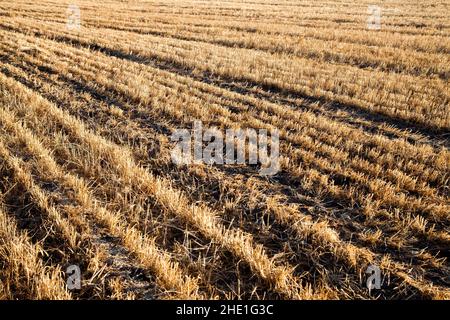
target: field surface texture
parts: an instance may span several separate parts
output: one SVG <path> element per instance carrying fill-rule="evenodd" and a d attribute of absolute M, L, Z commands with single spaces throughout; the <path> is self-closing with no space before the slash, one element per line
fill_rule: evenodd
<path fill-rule="evenodd" d="M 377 1 L 378 9 L 366 0 L 124 1 L 60 1 L 0 0 L 0 299 L 450 299 L 450 111 L 450 0 L 415 1 L 397 0 Z M 259 175 L 260 164 L 206 164 L 179 165 L 173 161 L 171 134 L 178 129 L 192 130 L 194 121 L 201 121 L 204 128 L 245 128 L 279 130 L 279 171 L 271 176 Z M 382 288 L 368 291 L 366 270 L 379 268 Z M 81 271 L 81 288 L 72 290 L 70 279 L 72 267 Z"/>

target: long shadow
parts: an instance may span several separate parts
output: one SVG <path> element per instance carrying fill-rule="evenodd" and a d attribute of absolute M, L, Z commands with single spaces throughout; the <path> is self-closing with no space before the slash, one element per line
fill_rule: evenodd
<path fill-rule="evenodd" d="M 373 122 L 377 124 L 386 124 L 398 129 L 420 134 L 431 140 L 435 140 L 440 145 L 450 148 L 450 129 L 434 127 L 397 118 L 393 118 L 376 112 L 371 112 L 362 109 L 355 104 L 345 104 L 322 97 L 316 97 L 304 94 L 297 91 L 283 88 L 274 84 L 270 85 L 257 82 L 247 78 L 237 78 L 227 77 L 209 72 L 200 72 L 200 76 L 195 68 L 186 66 L 171 60 L 161 58 L 155 55 L 145 57 L 127 53 L 119 50 L 104 47 L 97 44 L 89 47 L 108 55 L 134 62 L 151 66 L 166 71 L 190 78 L 204 83 L 211 84 L 230 91 L 241 94 L 254 96 L 271 102 L 278 103 L 281 97 L 287 104 L 289 99 L 303 99 L 305 104 L 311 104 L 320 103 L 332 112 L 345 111 L 353 117 Z M 265 94 L 257 94 L 251 88 L 256 87 L 262 90 Z"/>
<path fill-rule="evenodd" d="M 119 106 L 122 110 L 126 110 L 126 112 L 130 112 L 132 119 L 136 120 L 144 127 L 150 127 L 160 133 L 166 134 L 170 134 L 168 127 L 162 126 L 153 121 L 143 121 L 149 115 L 144 115 L 133 110 L 128 110 L 124 106 L 124 102 L 120 102 L 118 99 L 111 96 L 111 93 L 114 93 L 117 97 L 121 96 L 121 93 L 117 91 L 112 92 L 110 91 L 101 93 L 97 90 L 83 84 L 73 79 L 70 79 L 63 75 L 60 75 L 60 78 L 70 84 L 74 90 L 81 90 L 88 93 L 95 98 L 102 101 L 109 103 L 113 103 Z M 244 173 L 242 170 L 248 173 L 249 172 L 248 168 L 244 169 L 240 168 L 228 167 L 224 167 L 224 171 L 231 174 L 235 174 L 239 172 Z M 134 59 L 141 59 L 141 57 L 134 56 Z M 336 182 L 339 183 L 339 177 L 336 177 Z M 279 183 L 284 184 L 281 180 L 277 179 Z M 21 67 L 20 65 L 16 65 L 16 67 Z M 42 68 L 49 69 L 46 67 L 40 67 Z M 175 124 L 179 125 L 182 123 L 177 123 Z M 250 172 L 254 172 L 253 168 Z"/>
<path fill-rule="evenodd" d="M 238 281 L 243 281 L 249 285 L 254 281 L 254 276 L 247 266 L 239 264 L 238 258 L 234 257 L 231 253 L 225 250 L 222 254 L 227 257 L 224 261 L 225 269 L 216 272 L 227 272 L 227 282 L 221 282 L 222 277 L 218 274 L 217 279 L 217 284 L 225 293 L 227 285 L 237 286 Z M 46 99 L 55 103 L 59 106 L 67 107 L 67 102 L 61 100 L 56 96 L 51 94 L 43 93 L 41 88 L 34 82 L 11 73 L 3 69 L 1 72 L 13 78 L 28 88 L 38 92 Z M 170 233 L 169 241 L 164 241 L 165 245 L 169 250 L 173 249 L 177 242 L 182 244 L 185 239 L 185 234 L 181 229 L 168 225 Z M 268 240 L 265 241 L 255 236 L 255 240 L 265 246 L 267 253 L 274 255 L 282 251 L 284 242 L 272 242 Z M 170 164 L 166 167 L 149 168 L 153 174 L 161 176 L 168 175 L 163 170 L 169 168 L 169 174 L 175 179 L 182 176 L 182 174 L 175 165 Z M 81 92 L 87 92 L 88 86 L 80 82 L 72 81 L 67 83 L 68 87 Z M 156 204 L 148 197 L 149 204 L 143 206 L 150 208 L 154 207 L 154 215 L 157 216 L 158 212 L 163 212 L 165 209 Z M 88 88 L 94 93 L 93 97 L 95 102 L 104 102 L 101 97 L 105 97 L 104 93 Z M 76 110 L 76 114 L 81 114 L 89 118 L 96 117 L 101 111 L 91 113 L 80 110 Z M 196 240 L 202 240 L 206 248 L 208 242 L 206 238 L 200 235 L 195 235 Z M 215 190 L 219 191 L 219 184 L 210 181 L 206 181 L 210 186 L 214 185 Z M 238 275 L 232 273 L 231 270 L 238 265 L 240 270 Z M 200 251 L 191 253 L 194 258 L 201 257 Z M 14 65 L 24 70 L 32 72 L 22 65 Z M 256 230 L 250 229 L 240 227 L 245 231 L 251 233 Z M 234 227 L 239 227 L 237 222 L 230 223 Z M 163 132 L 170 129 L 165 128 L 158 128 Z M 45 80 L 49 83 L 57 84 L 52 80 Z M 174 225 L 183 225 L 182 220 Z M 272 298 L 279 298 L 274 293 Z M 141 225 L 142 229 L 146 229 L 145 225 Z M 109 102 L 114 98 L 108 97 Z M 121 104 L 119 100 L 114 100 L 118 103 Z M 215 201 L 219 200 L 218 194 Z M 249 292 L 254 288 L 248 288 Z M 308 262 L 304 267 L 309 266 Z M 262 291 L 258 294 L 265 294 Z M 192 194 L 187 196 L 192 198 Z M 249 224 L 249 226 L 254 226 L 254 224 Z M 207 249 L 206 252 L 211 252 Z M 118 141 L 117 143 L 124 143 Z M 69 112 L 73 113 L 73 110 Z"/>
<path fill-rule="evenodd" d="M 297 263 L 302 266 L 300 270 L 308 270 L 308 264 L 304 263 L 309 259 L 302 252 L 304 244 L 300 246 L 292 235 L 288 235 L 285 226 L 280 225 L 271 219 L 270 223 L 272 226 L 271 233 L 274 238 L 266 239 L 255 237 L 258 242 L 266 246 L 269 252 L 279 252 L 281 244 L 288 243 L 293 248 L 297 255 L 293 262 Z M 282 172 L 274 178 L 274 182 L 276 181 L 282 188 L 281 192 L 288 197 L 292 203 L 302 203 L 307 205 L 294 194 L 303 189 L 297 180 Z M 91 92 L 94 99 L 98 101 L 111 101 L 125 108 L 124 103 L 118 99 L 107 96 L 105 92 L 100 92 L 93 89 L 80 82 L 65 78 L 69 87 L 76 91 L 87 92 Z M 196 176 L 199 181 L 199 185 L 208 186 L 210 199 L 210 203 L 217 203 L 220 192 L 220 183 L 200 176 Z M 377 247 L 372 250 L 376 253 L 388 253 L 400 261 L 406 257 L 413 262 L 415 257 L 409 254 L 407 250 L 402 250 L 394 251 L 387 248 Z M 182 180 L 183 176 L 174 165 L 170 165 L 166 168 L 160 168 L 154 174 L 163 175 L 165 171 L 171 172 L 171 176 L 178 181 Z M 241 174 L 250 174 L 255 171 L 251 168 L 243 168 L 224 167 L 220 169 L 230 175 Z M 340 230 L 339 232 L 344 241 L 352 241 L 352 233 L 361 231 L 353 225 L 346 225 L 346 230 Z M 342 203 L 336 202 L 336 199 L 325 199 L 327 205 L 323 206 L 324 211 L 330 210 L 335 211 Z M 426 242 L 429 251 L 434 253 L 438 250 L 443 250 L 444 256 L 449 253 L 441 246 L 443 244 L 433 243 Z M 244 219 L 260 219 L 263 213 L 256 210 Z M 362 215 L 355 215 L 353 218 L 359 225 L 364 224 L 365 220 Z M 39 91 L 33 82 L 27 82 L 23 79 L 17 79 L 25 85 Z M 189 196 L 194 202 L 201 192 L 200 188 L 198 191 Z M 254 229 L 243 226 L 239 226 L 246 231 L 254 234 Z M 325 258 L 324 262 L 334 263 L 332 257 Z M 278 245 L 273 245 L 273 239 L 278 239 Z M 442 283 L 436 279 L 440 277 L 433 277 L 433 282 Z M 317 204 L 313 202 L 308 204 L 314 206 Z M 436 269 L 433 274 L 440 274 Z M 167 128 L 161 130 L 167 132 Z M 309 272 L 315 272 L 311 268 Z M 42 73 L 46 70 L 40 70 Z M 17 66 L 23 68 L 25 66 Z"/>
<path fill-rule="evenodd" d="M 245 231 L 255 235 L 255 240 L 266 247 L 269 254 L 275 254 L 283 251 L 283 244 L 289 243 L 288 247 L 294 248 L 300 245 L 300 242 L 296 241 L 293 236 L 288 236 L 286 227 L 279 224 L 271 219 L 270 223 L 271 227 L 271 237 L 263 236 L 259 238 L 258 224 L 252 223 L 247 223 L 241 226 L 236 220 L 234 214 L 226 214 L 224 217 L 225 221 L 229 221 L 231 226 L 241 228 Z M 205 199 L 210 203 L 217 204 L 220 200 L 220 182 L 200 175 L 195 175 L 195 179 L 199 180 L 194 192 L 187 196 L 194 202 L 201 198 L 205 198 L 205 194 L 201 194 L 204 186 L 209 190 Z M 182 181 L 186 178 L 180 170 L 173 163 L 166 166 L 156 168 L 156 172 L 152 169 L 153 173 L 161 176 L 169 174 L 176 181 Z M 312 267 L 311 262 L 301 249 L 297 249 L 295 261 L 300 266 L 303 271 L 308 270 L 312 273 L 316 274 Z M 260 209 L 256 209 L 251 212 L 247 212 L 244 216 L 244 220 L 249 221 L 253 219 L 255 221 L 260 220 L 263 214 Z M 34 82 L 19 78 L 16 75 L 15 79 L 31 89 L 36 90 L 41 89 Z M 58 103 L 58 105 L 65 104 L 64 100 L 59 102 L 57 97 L 46 94 L 43 94 L 45 98 Z M 235 168 L 225 170 L 231 174 L 245 174 L 241 169 Z M 73 89 L 83 90 L 84 85 L 78 82 Z M 182 239 L 182 234 L 175 232 L 172 239 Z M 103 93 L 96 93 L 94 99 L 104 96 Z M 249 174 L 251 174 L 252 169 L 246 168 L 242 168 Z M 331 257 L 328 257 L 330 264 L 335 264 Z M 276 241 L 272 240 L 279 239 Z"/>
<path fill-rule="evenodd" d="M 319 103 L 334 112 L 345 110 L 350 116 L 380 124 L 387 124 L 397 129 L 409 131 L 413 133 L 417 133 L 429 139 L 439 146 L 444 146 L 450 149 L 450 128 L 440 128 L 433 126 L 398 118 L 394 118 L 375 111 L 373 112 L 361 109 L 357 104 L 342 103 L 323 97 L 317 97 L 301 93 L 295 90 L 287 89 L 281 87 L 275 84 L 268 84 L 260 83 L 244 77 L 226 77 L 210 72 L 199 72 L 194 67 L 190 67 L 169 59 L 165 59 L 154 55 L 142 56 L 107 47 L 94 43 L 88 43 L 79 39 L 61 35 L 55 35 L 49 36 L 37 31 L 27 32 L 36 36 L 100 52 L 110 56 L 153 67 L 183 76 L 205 83 L 214 85 L 228 90 L 234 92 L 246 95 L 252 95 L 266 100 L 272 95 L 272 102 L 278 101 L 280 96 L 285 99 L 302 99 L 307 104 Z M 11 31 L 24 33 L 23 30 L 9 26 L 1 25 L 1 28 Z M 264 91 L 264 94 L 258 96 L 251 88 L 256 87 Z"/>
<path fill-rule="evenodd" d="M 69 79 L 63 75 L 59 76 L 65 81 L 71 85 L 73 89 L 90 93 L 93 97 L 100 101 L 112 102 L 117 105 L 123 110 L 127 110 L 125 104 L 129 102 L 119 101 L 122 98 L 117 98 L 111 97 L 110 92 L 101 92 L 73 79 Z M 148 114 L 144 115 L 133 110 L 129 110 L 126 112 L 130 112 L 132 119 L 140 124 L 141 128 L 151 128 L 159 133 L 167 135 L 171 133 L 167 127 L 155 122 L 154 119 L 148 119 Z M 220 169 L 225 173 L 233 175 L 239 174 L 243 174 L 247 176 L 251 175 L 254 176 L 258 168 L 247 167 L 245 168 L 241 168 L 230 166 L 224 166 Z M 281 172 L 271 180 L 281 185 L 288 186 L 296 185 L 296 180 L 283 172 Z M 336 176 L 335 182 L 341 185 L 345 185 L 349 183 L 345 181 L 340 182 L 340 177 Z M 182 123 L 177 122 L 172 119 L 172 122 L 176 125 L 182 125 Z M 114 92 L 117 97 L 120 97 L 121 93 L 119 92 Z M 263 180 L 265 178 L 260 177 L 256 174 L 259 180 Z M 142 58 L 134 56 L 135 59 L 140 59 Z M 92 113 L 85 116 L 91 117 Z M 17 67 L 21 67 L 20 65 L 16 65 Z M 11 74 L 10 76 L 15 76 Z"/>

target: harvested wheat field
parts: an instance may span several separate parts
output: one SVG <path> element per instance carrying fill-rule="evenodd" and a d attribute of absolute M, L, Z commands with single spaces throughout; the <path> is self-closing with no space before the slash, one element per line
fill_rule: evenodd
<path fill-rule="evenodd" d="M 248 0 L 62 1 L 0 0 L 0 299 L 450 299 L 450 1 L 420 1 L 392 0 L 378 1 L 379 11 L 367 0 Z M 206 128 L 279 131 L 277 173 L 261 176 L 262 158 L 256 163 L 177 163 L 173 157 L 173 132 L 193 130 L 196 121 Z M 367 270 L 377 269 L 381 287 L 369 286 Z"/>

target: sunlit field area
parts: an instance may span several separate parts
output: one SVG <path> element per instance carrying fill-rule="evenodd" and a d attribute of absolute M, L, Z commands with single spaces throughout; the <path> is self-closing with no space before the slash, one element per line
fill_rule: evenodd
<path fill-rule="evenodd" d="M 0 0 L 0 299 L 450 299 L 450 1 L 364 0 L 248 0 L 62 1 Z M 230 130 L 248 135 L 230 137 Z"/>

